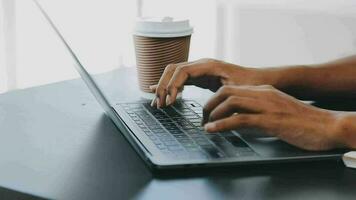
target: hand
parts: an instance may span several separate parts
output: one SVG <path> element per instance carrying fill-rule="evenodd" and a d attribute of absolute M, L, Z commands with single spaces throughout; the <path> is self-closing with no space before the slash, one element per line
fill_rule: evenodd
<path fill-rule="evenodd" d="M 243 67 L 220 61 L 212 59 L 201 59 L 197 61 L 173 64 L 168 65 L 165 69 L 162 76 L 159 81 L 158 85 L 150 86 L 152 92 L 155 92 L 157 97 L 152 101 L 152 106 L 160 107 L 172 104 L 176 99 L 177 93 L 182 90 L 182 89 L 185 84 L 190 84 L 215 91 L 223 85 L 252 85 L 269 84 L 266 78 L 269 77 L 263 74 L 263 70 Z"/>
<path fill-rule="evenodd" d="M 321 109 L 305 104 L 290 96 L 270 86 L 224 86 L 211 98 L 205 106 L 203 111 L 205 127 L 206 132 L 217 132 L 248 127 L 253 127 L 261 129 L 271 136 L 275 136 L 288 143 L 307 150 L 326 150 L 342 146 L 335 133 L 336 127 L 337 116 L 336 112 Z"/>

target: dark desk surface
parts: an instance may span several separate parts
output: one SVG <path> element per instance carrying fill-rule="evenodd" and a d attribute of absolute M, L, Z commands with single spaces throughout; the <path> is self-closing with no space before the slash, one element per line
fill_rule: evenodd
<path fill-rule="evenodd" d="M 201 170 L 194 172 L 178 172 L 159 176 L 153 175 L 109 119 L 104 115 L 102 110 L 81 80 L 73 80 L 9 93 L 0 95 L 0 187 L 0 197 L 17 199 L 26 198 L 26 194 L 31 194 L 38 197 L 61 199 L 126 199 L 130 198 L 145 199 L 277 199 L 356 199 L 356 170 L 344 168 L 341 162 L 319 162 L 311 163 L 265 166 L 254 166 L 229 169 L 219 169 Z M 135 99 L 138 95 L 135 78 L 132 70 L 123 69 L 100 77 L 111 99 Z M 184 97 L 200 98 L 210 93 L 191 87 L 185 89 Z"/>

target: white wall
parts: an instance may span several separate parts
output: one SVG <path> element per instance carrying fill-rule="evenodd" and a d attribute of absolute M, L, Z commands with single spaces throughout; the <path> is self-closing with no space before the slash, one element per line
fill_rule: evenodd
<path fill-rule="evenodd" d="M 281 1 L 273 1 L 241 0 L 237 1 L 221 0 L 219 5 L 225 8 L 225 15 L 227 19 L 227 25 L 224 35 L 225 54 L 219 57 L 241 65 L 258 66 L 265 66 L 314 63 L 322 62 L 343 56 L 356 53 L 356 1 L 350 0 L 346 1 L 314 0 L 305 1 L 299 0 Z"/>
<path fill-rule="evenodd" d="M 0 93 L 6 89 L 7 88 L 5 72 L 5 65 L 4 46 L 2 45 L 0 45 Z M 4 44 L 4 30 L 3 17 L 4 17 L 2 13 L 4 12 L 2 6 L 0 6 L 0 40 L 0 44 Z M 2 1 L 0 1 L 0 5 L 1 5 Z"/>
<path fill-rule="evenodd" d="M 134 59 L 133 52 L 131 32 L 132 26 L 136 16 L 136 1 L 116 0 L 61 0 L 51 1 L 39 0 L 60 30 L 78 55 L 83 64 L 91 69 L 92 72 L 104 72 L 120 66 L 124 63 L 130 63 Z M 77 73 L 72 66 L 73 61 L 64 47 L 32 1 L 24 0 L 18 0 L 16 4 L 17 8 L 17 37 L 18 41 L 17 60 L 18 87 L 23 88 L 78 77 Z"/>
<path fill-rule="evenodd" d="M 15 1 L 13 0 L 1 0 L 0 3 L 0 91 L 7 89 L 12 89 L 16 88 L 16 61 L 17 63 L 16 56 L 16 27 L 15 20 L 16 22 Z"/>

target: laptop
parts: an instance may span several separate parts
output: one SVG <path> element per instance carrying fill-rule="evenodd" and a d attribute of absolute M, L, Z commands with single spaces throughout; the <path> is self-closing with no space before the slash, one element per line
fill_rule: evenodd
<path fill-rule="evenodd" d="M 154 108 L 150 106 L 150 101 L 146 100 L 134 102 L 118 102 L 111 104 L 93 77 L 81 63 L 76 55 L 45 11 L 38 2 L 34 0 L 39 9 L 64 45 L 74 60 L 76 69 L 87 86 L 107 115 L 113 122 L 142 159 L 153 169 L 163 170 L 189 168 L 194 168 L 254 164 L 323 160 L 328 159 L 340 159 L 343 152 L 339 151 L 315 152 L 305 151 L 292 146 L 276 138 L 264 137 L 257 131 L 252 129 L 222 132 L 214 134 L 206 134 L 201 124 L 202 112 L 202 106 L 195 101 L 183 99 L 179 100 L 172 106 L 160 109 Z"/>

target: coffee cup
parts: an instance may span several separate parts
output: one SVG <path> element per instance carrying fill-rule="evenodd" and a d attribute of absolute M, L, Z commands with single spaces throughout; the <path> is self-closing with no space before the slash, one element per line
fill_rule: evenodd
<path fill-rule="evenodd" d="M 166 17 L 162 18 L 140 18 L 137 20 L 133 36 L 136 56 L 137 74 L 140 90 L 142 91 L 143 97 L 153 98 L 154 96 L 149 86 L 157 84 L 167 65 L 176 63 L 185 62 L 188 60 L 191 35 L 194 29 L 189 25 L 189 20 L 177 20 L 170 17 Z"/>

